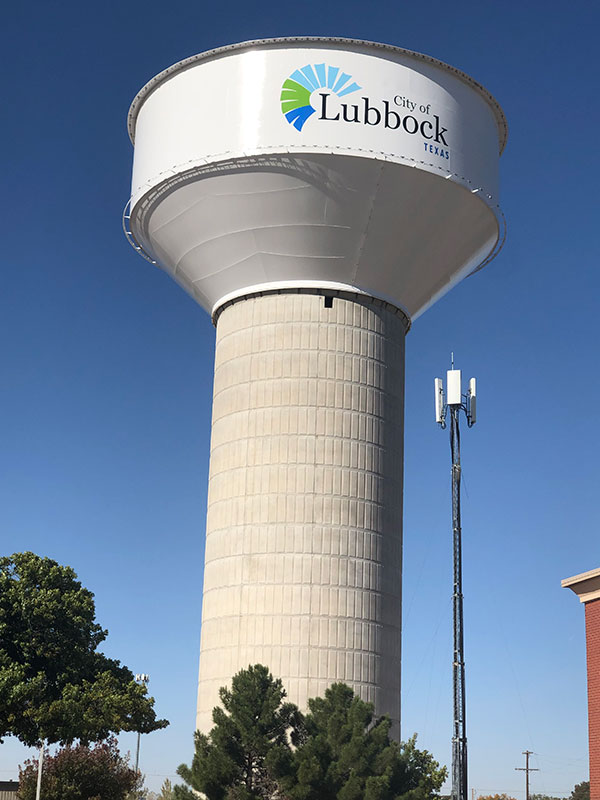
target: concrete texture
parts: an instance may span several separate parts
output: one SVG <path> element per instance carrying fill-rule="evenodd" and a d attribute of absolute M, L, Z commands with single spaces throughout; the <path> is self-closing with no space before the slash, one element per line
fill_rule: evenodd
<path fill-rule="evenodd" d="M 330 683 L 344 680 L 364 699 L 374 702 L 377 713 L 389 713 L 399 736 L 400 697 L 404 342 L 408 322 L 400 311 L 380 301 L 352 294 L 335 297 L 328 308 L 322 293 L 299 291 L 250 296 L 224 308 L 218 315 L 199 680 L 197 728 L 206 732 L 212 727 L 211 710 L 218 702 L 218 689 L 249 664 L 262 663 L 282 679 L 290 700 L 305 710 L 308 698 L 322 694 Z"/>

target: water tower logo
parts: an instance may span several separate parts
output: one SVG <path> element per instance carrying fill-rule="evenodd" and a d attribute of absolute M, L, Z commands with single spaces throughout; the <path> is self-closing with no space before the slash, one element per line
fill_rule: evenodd
<path fill-rule="evenodd" d="M 350 83 L 352 76 L 341 71 L 339 67 L 327 66 L 322 63 L 313 65 L 309 64 L 294 72 L 290 76 L 283 84 L 280 98 L 282 111 L 288 122 L 300 132 L 307 119 L 317 111 L 310 103 L 311 95 L 315 90 L 320 89 L 328 90 L 340 97 L 347 95 L 362 88 L 355 82 Z"/>

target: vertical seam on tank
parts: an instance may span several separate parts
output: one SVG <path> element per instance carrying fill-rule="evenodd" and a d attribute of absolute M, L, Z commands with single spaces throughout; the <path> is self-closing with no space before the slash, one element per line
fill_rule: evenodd
<path fill-rule="evenodd" d="M 352 276 L 353 283 L 355 282 L 362 254 L 369 232 L 375 202 L 378 194 L 385 162 L 381 160 L 379 172 L 375 189 L 372 195 L 369 212 L 368 219 L 363 231 L 354 266 Z"/>

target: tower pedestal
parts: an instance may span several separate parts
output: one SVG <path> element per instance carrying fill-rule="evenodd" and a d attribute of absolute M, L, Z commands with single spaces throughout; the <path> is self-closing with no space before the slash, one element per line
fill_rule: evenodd
<path fill-rule="evenodd" d="M 306 710 L 308 698 L 323 694 L 328 685 L 339 680 L 348 684 L 365 700 L 375 703 L 376 714 L 389 713 L 399 737 L 400 699 L 404 341 L 409 321 L 396 307 L 364 295 L 348 293 L 327 297 L 313 289 L 241 297 L 218 313 L 201 641 L 197 727 L 206 733 L 212 726 L 211 709 L 219 702 L 218 688 L 230 684 L 232 675 L 251 664 L 262 663 L 282 680 L 290 700 Z"/>

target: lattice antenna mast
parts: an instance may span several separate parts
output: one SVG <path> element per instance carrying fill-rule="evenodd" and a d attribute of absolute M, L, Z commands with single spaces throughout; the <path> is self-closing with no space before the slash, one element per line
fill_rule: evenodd
<path fill-rule="evenodd" d="M 468 800 L 467 773 L 466 696 L 465 679 L 463 610 L 462 575 L 462 543 L 460 497 L 461 476 L 459 419 L 461 409 L 465 412 L 468 428 L 476 423 L 476 378 L 470 378 L 468 392 L 462 395 L 461 380 L 461 371 L 454 368 L 454 358 L 452 353 L 452 369 L 447 371 L 447 396 L 444 391 L 442 378 L 435 378 L 435 404 L 436 422 L 445 430 L 447 418 L 450 424 L 450 440 L 452 464 L 453 581 L 453 727 L 452 750 L 452 800 Z"/>

